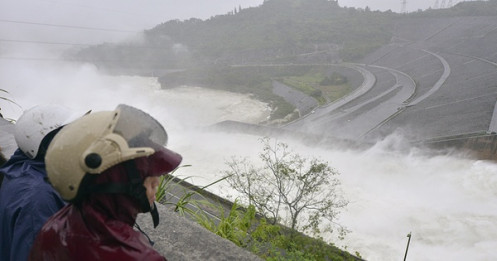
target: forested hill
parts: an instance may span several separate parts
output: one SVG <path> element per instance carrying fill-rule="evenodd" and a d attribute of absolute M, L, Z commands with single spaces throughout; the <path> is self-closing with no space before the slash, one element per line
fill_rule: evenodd
<path fill-rule="evenodd" d="M 280 61 L 287 62 L 302 56 L 318 53 L 323 61 L 330 63 L 359 57 L 390 41 L 392 21 L 397 15 L 391 12 L 373 12 L 351 8 L 342 8 L 335 1 L 319 0 L 267 0 L 261 6 L 244 9 L 238 7 L 228 14 L 216 16 L 206 20 L 192 19 L 183 21 L 175 20 L 165 22 L 145 32 L 144 40 L 139 43 L 115 44 L 106 44 L 87 48 L 77 54 L 78 58 L 91 61 L 100 65 L 113 67 L 117 65 L 121 66 L 155 68 L 182 68 L 202 64 L 242 64 Z"/>
<path fill-rule="evenodd" d="M 462 2 L 449 9 L 430 10 L 408 14 L 397 14 L 390 11 L 383 12 L 341 7 L 338 2 L 325 0 L 266 0 L 261 6 L 243 9 L 236 7 L 228 14 L 216 16 L 206 20 L 192 19 L 183 21 L 175 20 L 167 21 L 145 32 L 142 41 L 117 44 L 104 44 L 83 49 L 71 58 L 92 62 L 103 68 L 139 73 L 142 72 L 194 67 L 201 65 L 222 64 L 300 63 L 337 63 L 343 61 L 356 61 L 390 41 L 393 29 L 397 21 L 406 17 L 426 17 L 496 15 L 497 9 L 497 0 Z"/>
<path fill-rule="evenodd" d="M 176 42 L 185 43 L 190 47 L 211 58 L 235 56 L 242 56 L 247 53 L 260 54 L 253 58 L 258 60 L 264 57 L 274 58 L 314 52 L 318 50 L 327 51 L 337 50 L 342 48 L 355 50 L 347 53 L 359 53 L 386 43 L 390 39 L 389 26 L 392 15 L 379 13 L 364 12 L 353 9 L 340 8 L 337 3 L 324 0 L 269 0 L 259 7 L 235 11 L 231 14 L 215 17 L 204 22 L 194 19 L 183 22 L 171 21 L 160 25 L 148 32 L 148 38 L 154 42 L 159 41 L 166 35 Z M 367 44 L 361 39 L 368 39 Z M 249 55 L 246 59 L 251 60 Z"/>

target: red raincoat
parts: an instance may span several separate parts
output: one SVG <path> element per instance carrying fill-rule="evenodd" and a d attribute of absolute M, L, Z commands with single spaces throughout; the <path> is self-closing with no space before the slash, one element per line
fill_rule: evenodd
<path fill-rule="evenodd" d="M 124 194 L 98 194 L 91 195 L 78 205 L 69 204 L 58 212 L 47 221 L 39 233 L 31 250 L 29 260 L 141 260 L 151 261 L 158 260 L 167 260 L 154 250 L 145 236 L 132 228 L 140 209 L 136 199 Z M 118 182 L 127 181 L 126 171 L 123 165 L 119 164 L 99 175 L 96 183 Z M 148 176 L 142 172 L 140 164 L 137 164 L 142 176 Z"/>

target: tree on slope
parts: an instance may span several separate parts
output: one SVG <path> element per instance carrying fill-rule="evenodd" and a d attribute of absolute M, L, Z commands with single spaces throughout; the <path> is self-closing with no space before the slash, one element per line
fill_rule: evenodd
<path fill-rule="evenodd" d="M 262 167 L 258 168 L 246 158 L 239 158 L 233 157 L 227 163 L 229 169 L 224 172 L 226 179 L 230 186 L 241 194 L 245 203 L 255 206 L 258 212 L 270 219 L 274 223 L 278 222 L 286 225 L 294 231 L 310 232 L 317 236 L 322 232 L 330 232 L 337 226 L 342 237 L 347 230 L 338 225 L 334 221 L 340 210 L 349 203 L 340 196 L 337 190 L 340 184 L 338 178 L 339 172 L 332 168 L 327 163 L 314 158 L 306 158 L 290 151 L 287 144 L 276 141 L 272 142 L 269 138 L 261 138 L 263 149 L 259 156 L 262 161 Z M 331 221 L 325 225 L 323 220 Z"/>

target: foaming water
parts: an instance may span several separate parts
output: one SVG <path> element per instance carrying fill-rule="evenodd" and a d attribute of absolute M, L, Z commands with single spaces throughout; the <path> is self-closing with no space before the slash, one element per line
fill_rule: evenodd
<path fill-rule="evenodd" d="M 494 250 L 497 245 L 497 209 L 494 203 L 497 198 L 496 183 L 497 164 L 488 162 L 464 159 L 450 156 L 423 156 L 419 154 L 400 154 L 394 151 L 386 151 L 375 148 L 367 151 L 345 155 L 336 153 L 332 164 L 341 170 L 344 190 L 351 203 L 340 217 L 342 223 L 348 226 L 352 232 L 343 243 L 360 253 L 369 260 L 400 260 L 404 255 L 407 243 L 407 233 L 413 232 L 407 260 L 494 260 L 497 256 Z"/>
<path fill-rule="evenodd" d="M 402 260 L 406 250 L 408 233 L 412 234 L 407 260 L 496 260 L 497 234 L 497 164 L 492 162 L 466 159 L 451 155 L 431 155 L 418 149 L 406 150 L 405 145 L 399 137 L 392 137 L 365 151 L 357 151 L 334 148 L 309 147 L 295 141 L 285 140 L 299 154 L 325 160 L 341 173 L 340 178 L 344 195 L 350 202 L 340 215 L 337 221 L 351 231 L 344 240 L 338 240 L 336 235 L 325 235 L 329 240 L 353 253 L 357 252 L 367 260 Z M 219 171 L 227 168 L 222 165 L 230 155 L 248 156 L 255 160 L 261 149 L 256 137 L 241 135 L 203 134 L 209 145 L 190 155 L 197 160 L 192 164 L 202 164 L 209 162 L 205 172 L 189 172 L 189 175 L 204 176 L 196 182 L 205 185 L 221 177 Z M 227 197 L 230 192 L 226 185 L 221 184 L 210 190 Z M 218 151 L 208 148 L 215 145 L 220 146 Z"/>
<path fill-rule="evenodd" d="M 345 247 L 352 253 L 358 252 L 367 260 L 402 260 L 406 249 L 408 232 L 413 232 L 407 260 L 497 260 L 497 172 L 497 165 L 492 162 L 464 159 L 455 155 L 435 155 L 426 153 L 422 150 L 409 148 L 400 136 L 392 136 L 363 152 L 337 148 L 310 147 L 292 140 L 282 140 L 303 156 L 316 157 L 327 161 L 340 172 L 343 193 L 350 203 L 341 213 L 338 222 L 352 231 L 342 241 L 333 236 L 327 237 L 340 247 Z M 184 155 L 184 163 L 193 166 L 179 169 L 176 174 L 182 177 L 190 177 L 195 184 L 206 185 L 220 178 L 222 170 L 226 170 L 225 161 L 232 156 L 246 156 L 256 160 L 261 148 L 258 137 L 244 134 L 234 134 L 199 131 L 199 127 L 207 126 L 223 120 L 236 120 L 255 123 L 265 119 L 268 114 L 267 105 L 257 101 L 246 95 L 188 87 L 169 90 L 161 90 L 155 78 L 124 76 L 101 76 L 93 66 L 41 66 L 35 63 L 0 63 L 0 76 L 4 85 L 0 87 L 9 91 L 9 98 L 13 99 L 25 109 L 40 103 L 59 103 L 78 110 L 110 110 L 120 103 L 125 103 L 145 110 L 158 119 L 168 131 L 170 138 L 169 147 Z M 18 107 L 1 101 L 0 106 L 5 116 L 16 119 L 22 113 Z M 231 192 L 224 183 L 209 188 L 215 193 L 225 196 Z"/>
<path fill-rule="evenodd" d="M 56 103 L 80 110 L 107 110 L 114 109 L 119 103 L 125 103 L 143 109 L 163 122 L 168 129 L 176 129 L 181 130 L 207 126 L 223 120 L 234 120 L 240 118 L 244 118 L 246 122 L 258 122 L 266 119 L 270 112 L 267 104 L 253 99 L 248 95 L 239 94 L 193 87 L 183 87 L 165 90 L 161 89 L 157 79 L 152 77 L 120 76 L 101 75 L 93 65 L 69 65 L 65 63 L 58 63 L 47 67 L 44 63 L 10 62 L 0 62 L 0 77 L 2 77 L 2 89 L 9 91 L 9 98 L 19 104 L 22 108 L 1 100 L 0 105 L 4 114 L 9 117 L 15 119 L 22 113 L 22 109 L 26 109 L 41 103 Z M 250 111 L 255 108 L 255 112 Z"/>

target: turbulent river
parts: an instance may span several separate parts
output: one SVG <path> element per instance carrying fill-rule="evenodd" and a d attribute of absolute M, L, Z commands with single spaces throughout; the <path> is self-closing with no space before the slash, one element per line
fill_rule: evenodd
<path fill-rule="evenodd" d="M 419 149 L 406 149 L 401 137 L 392 136 L 365 151 L 357 151 L 335 148 L 308 147 L 295 141 L 285 140 L 294 150 L 305 156 L 314 156 L 327 161 L 341 173 L 342 191 L 350 203 L 340 214 L 338 222 L 351 231 L 344 240 L 328 238 L 338 246 L 369 260 L 402 260 L 406 250 L 408 232 L 412 235 L 407 260 L 497 260 L 497 165 L 491 162 L 467 159 L 453 155 L 430 155 Z M 9 91 L 8 98 L 13 99 L 24 109 L 40 103 L 59 103 L 78 110 L 110 110 L 120 103 L 125 103 L 147 111 L 161 122 L 169 133 L 169 147 L 183 155 L 185 163 L 193 166 L 179 169 L 175 175 L 187 177 L 196 185 L 205 185 L 220 178 L 220 172 L 226 169 L 225 162 L 230 156 L 246 156 L 255 158 L 260 149 L 259 137 L 243 134 L 213 133 L 199 129 L 224 120 L 235 120 L 254 124 L 266 119 L 270 112 L 267 105 L 247 95 L 190 87 L 162 90 L 155 78 L 124 76 L 101 76 L 93 66 L 68 66 L 64 64 L 49 66 L 24 62 L 0 61 L 1 88 Z M 22 111 L 18 106 L 1 100 L 0 106 L 5 117 L 16 119 Z M 225 196 L 227 184 L 219 184 L 209 189 L 213 192 Z"/>

